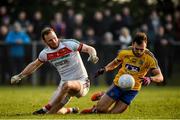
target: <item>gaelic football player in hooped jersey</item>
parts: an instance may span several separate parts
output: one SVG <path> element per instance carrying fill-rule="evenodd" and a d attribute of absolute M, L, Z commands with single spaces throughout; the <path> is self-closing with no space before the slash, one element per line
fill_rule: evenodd
<path fill-rule="evenodd" d="M 36 70 L 43 64 L 48 61 L 56 68 L 58 72 L 61 77 L 61 81 L 57 89 L 48 104 L 33 113 L 34 114 L 56 113 L 60 112 L 61 113 L 69 113 L 78 112 L 78 108 L 63 108 L 64 105 L 68 102 L 69 102 L 71 97 L 74 96 L 79 97 L 77 98 L 84 96 L 88 93 L 90 85 L 90 81 L 89 81 L 87 73 L 83 63 L 79 52 L 84 52 L 89 54 L 89 56 L 88 60 L 94 63 L 98 63 L 98 58 L 96 52 L 96 50 L 92 47 L 85 44 L 83 44 L 73 39 L 58 39 L 54 30 L 48 27 L 42 30 L 41 35 L 41 36 L 47 47 L 42 50 L 39 55 L 37 59 L 28 65 L 20 74 L 16 75 L 11 78 L 11 83 L 17 83 L 25 77 L 31 74 Z"/>
<path fill-rule="evenodd" d="M 109 89 L 105 94 L 102 92 L 95 93 L 91 98 L 92 101 L 99 100 L 96 106 L 91 107 L 93 108 L 88 109 L 84 109 L 81 113 L 121 113 L 125 111 L 127 109 L 131 102 L 137 94 L 141 87 L 141 85 L 148 85 L 152 82 L 162 82 L 163 80 L 163 76 L 159 67 L 157 61 L 151 52 L 146 48 L 147 46 L 147 37 L 145 33 L 139 32 L 135 35 L 135 36 L 132 43 L 132 46 L 126 49 L 121 50 L 118 54 L 118 55 L 114 60 L 104 67 L 98 70 L 95 75 L 96 77 L 105 72 L 110 71 L 114 69 L 118 66 L 120 65 L 121 66 L 117 74 L 114 79 L 113 83 Z M 135 80 L 135 86 L 130 90 L 124 90 L 118 87 L 118 81 L 121 75 L 123 75 L 124 74 L 129 74 L 133 76 Z M 147 77 L 146 74 L 151 71 L 152 75 L 152 76 Z M 114 105 L 113 107 L 111 106 Z"/>

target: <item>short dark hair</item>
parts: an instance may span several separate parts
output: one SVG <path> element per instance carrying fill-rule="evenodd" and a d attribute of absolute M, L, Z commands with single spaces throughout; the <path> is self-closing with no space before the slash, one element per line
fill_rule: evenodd
<path fill-rule="evenodd" d="M 44 36 L 49 34 L 50 32 L 55 31 L 53 29 L 49 27 L 45 27 L 41 32 L 41 38 L 44 40 L 45 39 Z"/>
<path fill-rule="evenodd" d="M 144 40 L 147 44 L 147 35 L 143 32 L 137 32 L 132 42 L 135 43 L 137 43 L 139 45 L 143 43 Z"/>

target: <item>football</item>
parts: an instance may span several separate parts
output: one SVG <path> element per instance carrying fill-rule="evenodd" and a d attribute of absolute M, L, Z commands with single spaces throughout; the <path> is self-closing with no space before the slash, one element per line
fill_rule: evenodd
<path fill-rule="evenodd" d="M 125 74 L 121 75 L 119 79 L 118 84 L 120 88 L 126 90 L 130 90 L 134 87 L 135 83 L 135 81 L 132 75 L 128 74 Z"/>

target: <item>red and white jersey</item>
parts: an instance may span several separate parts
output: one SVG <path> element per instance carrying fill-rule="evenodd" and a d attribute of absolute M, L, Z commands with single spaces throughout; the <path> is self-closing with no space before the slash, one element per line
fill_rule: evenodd
<path fill-rule="evenodd" d="M 41 62 L 45 62 L 48 61 L 55 66 L 59 73 L 61 77 L 61 80 L 83 80 L 83 79 L 88 77 L 87 72 L 82 61 L 79 51 L 81 51 L 83 44 L 73 39 L 64 39 L 62 40 L 61 40 L 59 45 L 57 49 L 52 49 L 49 47 L 46 48 L 41 51 L 38 58 Z"/>

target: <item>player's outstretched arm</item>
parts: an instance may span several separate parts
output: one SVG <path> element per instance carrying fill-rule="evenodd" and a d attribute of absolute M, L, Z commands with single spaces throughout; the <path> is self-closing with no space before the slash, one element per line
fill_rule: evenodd
<path fill-rule="evenodd" d="M 36 60 L 32 62 L 28 65 L 25 67 L 25 68 L 20 74 L 12 76 L 11 80 L 11 84 L 17 83 L 21 80 L 27 76 L 31 74 L 39 68 L 43 63 L 37 59 Z"/>
<path fill-rule="evenodd" d="M 95 49 L 96 48 L 94 48 L 91 46 L 84 44 L 83 43 L 82 52 L 88 53 L 89 55 L 88 61 L 90 61 L 94 63 L 95 64 L 98 62 L 99 58 L 97 57 L 97 53 Z"/>
<path fill-rule="evenodd" d="M 146 77 L 139 78 L 142 79 L 142 85 L 147 86 L 152 82 L 154 82 L 158 83 L 163 81 L 163 76 L 160 69 L 159 68 L 155 68 L 157 69 L 154 69 L 151 71 L 153 75 L 154 76 Z"/>
<path fill-rule="evenodd" d="M 116 60 L 118 59 L 114 59 L 114 60 L 109 63 L 109 64 L 104 67 L 103 67 L 96 71 L 95 76 L 94 74 L 94 78 L 98 77 L 98 76 L 103 74 L 105 72 L 113 70 L 116 68 L 118 67 L 116 66 L 118 66 L 122 63 L 119 61 Z"/>
<path fill-rule="evenodd" d="M 164 78 L 163 77 L 161 70 L 158 68 L 157 69 L 153 69 L 152 72 L 153 76 L 151 76 L 151 81 L 155 82 L 159 83 L 157 82 L 162 82 Z"/>
<path fill-rule="evenodd" d="M 105 66 L 105 71 L 109 71 L 113 70 L 118 67 L 121 63 L 122 62 L 118 61 L 115 57 L 115 59 Z"/>

